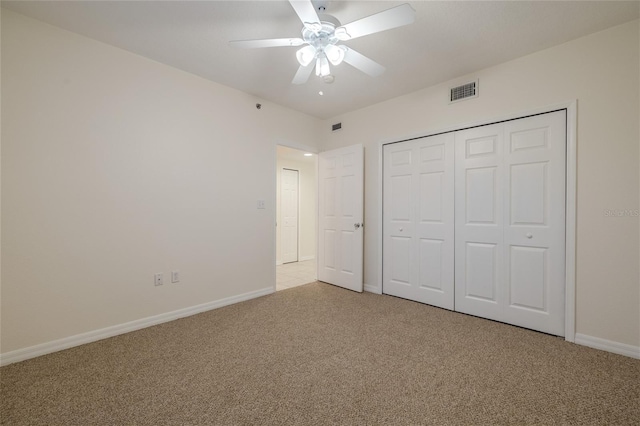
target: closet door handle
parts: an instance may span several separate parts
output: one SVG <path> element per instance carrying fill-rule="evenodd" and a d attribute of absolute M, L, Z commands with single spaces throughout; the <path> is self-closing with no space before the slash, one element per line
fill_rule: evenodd
<path fill-rule="evenodd" d="M 359 227 L 361 226 L 360 223 L 355 223 L 354 226 L 355 229 L 361 228 Z"/>
<path fill-rule="evenodd" d="M 526 236 L 529 240 L 530 239 L 534 236 L 530 233 L 527 233 Z"/>

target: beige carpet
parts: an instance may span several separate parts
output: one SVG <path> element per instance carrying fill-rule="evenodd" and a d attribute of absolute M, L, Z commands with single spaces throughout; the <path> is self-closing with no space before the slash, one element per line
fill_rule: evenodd
<path fill-rule="evenodd" d="M 602 425 L 640 425 L 640 361 L 567 343 L 563 339 L 387 296 L 359 294 L 317 282 L 228 307 L 0 368 L 1 423 L 9 425 L 162 425 L 316 424 L 320 425 L 389 424 L 540 425 L 561 424 Z"/>

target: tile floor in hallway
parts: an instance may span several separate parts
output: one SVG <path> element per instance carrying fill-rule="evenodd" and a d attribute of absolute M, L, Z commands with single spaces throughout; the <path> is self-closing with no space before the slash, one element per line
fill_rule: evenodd
<path fill-rule="evenodd" d="M 276 266 L 276 290 L 278 291 L 317 281 L 316 263 L 316 259 L 306 261 L 289 263 Z"/>

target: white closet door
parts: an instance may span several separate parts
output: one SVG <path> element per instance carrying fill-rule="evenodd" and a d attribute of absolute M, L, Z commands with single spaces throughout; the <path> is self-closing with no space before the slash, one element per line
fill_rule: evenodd
<path fill-rule="evenodd" d="M 364 174 L 364 147 L 359 144 L 347 147 L 320 153 L 319 158 L 319 218 L 318 249 L 318 280 L 359 292 L 363 292 L 363 254 Z"/>
<path fill-rule="evenodd" d="M 558 335 L 564 335 L 565 315 L 565 226 L 566 112 L 562 111 L 508 122 L 504 124 L 505 152 L 505 193 L 504 216 L 506 220 L 504 237 L 505 253 L 504 296 L 505 302 L 505 322 Z"/>
<path fill-rule="evenodd" d="M 453 310 L 454 304 L 454 135 L 450 133 L 384 146 L 383 252 L 383 293 Z"/>
<path fill-rule="evenodd" d="M 282 169 L 281 180 L 281 201 L 282 223 L 281 230 L 282 263 L 298 262 L 298 225 L 299 221 L 298 217 L 299 195 L 299 172 L 296 170 L 286 169 Z"/>
<path fill-rule="evenodd" d="M 564 335 L 565 203 L 565 152 L 566 148 L 565 113 L 562 111 L 456 132 L 456 259 L 455 307 L 458 311 L 558 335 Z"/>
<path fill-rule="evenodd" d="M 503 286 L 503 232 L 504 226 L 503 207 L 503 124 L 496 124 L 455 132 L 455 163 L 456 183 L 455 206 L 455 307 L 457 311 L 491 319 L 503 321 L 504 294 L 501 290 Z"/>

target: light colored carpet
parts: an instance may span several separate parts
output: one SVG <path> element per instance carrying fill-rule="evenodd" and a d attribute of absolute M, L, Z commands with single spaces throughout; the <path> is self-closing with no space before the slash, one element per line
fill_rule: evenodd
<path fill-rule="evenodd" d="M 323 425 L 383 424 L 548 425 L 557 424 L 606 425 L 638 425 L 640 421 L 640 361 L 568 343 L 559 338 L 387 296 L 359 294 L 321 283 L 312 283 L 246 302 L 0 368 L 1 423 L 9 425 L 169 425 L 314 424 Z"/>

